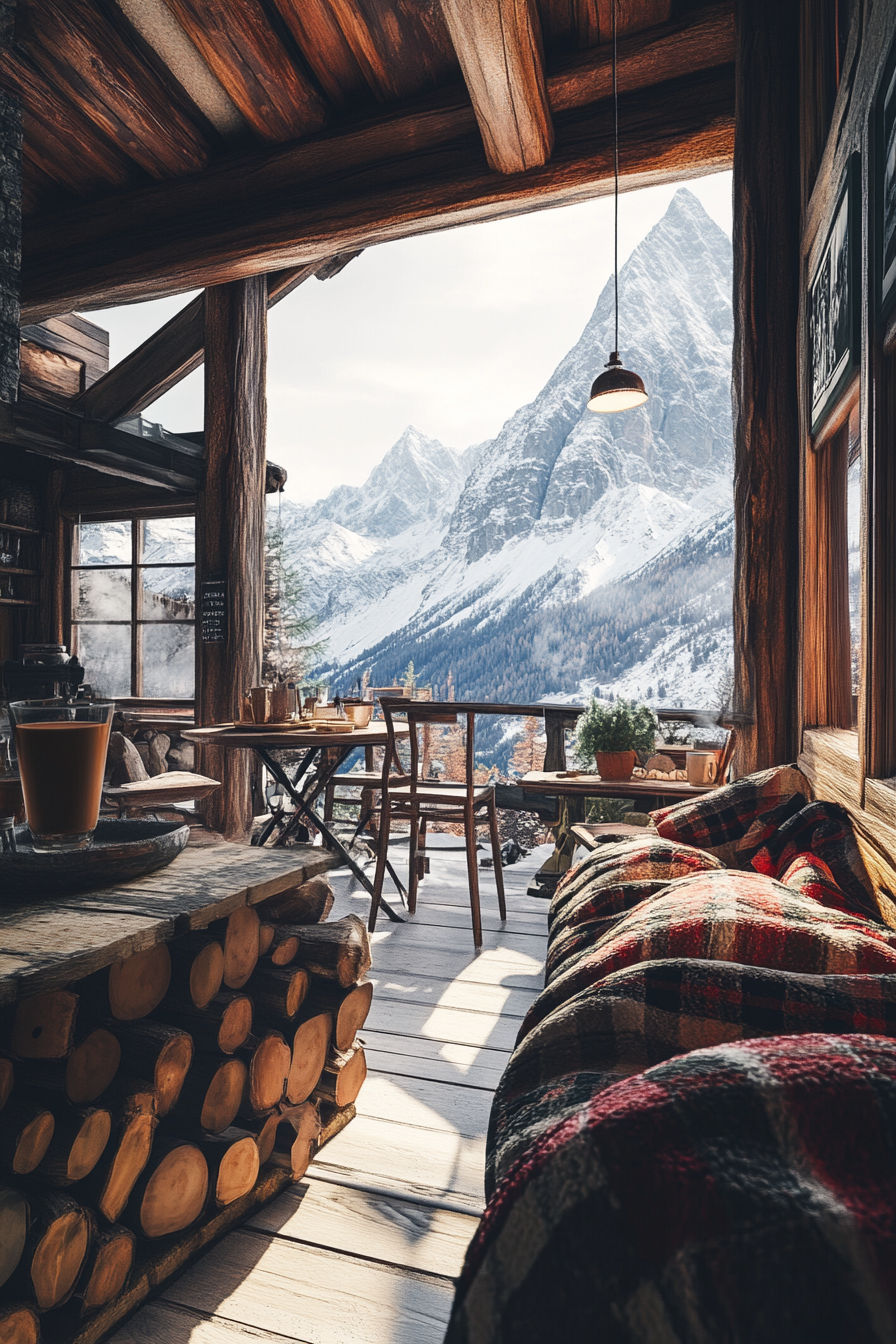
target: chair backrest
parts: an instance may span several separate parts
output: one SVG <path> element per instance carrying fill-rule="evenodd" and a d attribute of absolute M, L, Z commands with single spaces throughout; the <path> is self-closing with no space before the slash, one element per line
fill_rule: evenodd
<path fill-rule="evenodd" d="M 383 784 L 396 783 L 410 785 L 412 798 L 416 793 L 418 786 L 428 783 L 421 776 L 423 763 L 427 755 L 427 740 L 430 728 L 434 725 L 456 724 L 465 720 L 464 779 L 460 782 L 464 784 L 466 797 L 471 800 L 476 786 L 475 775 L 475 711 L 466 709 L 462 703 L 426 701 L 401 697 L 381 697 L 380 702 L 386 724 L 389 740 L 383 765 Z M 410 769 L 406 770 L 401 766 L 395 729 L 395 718 L 406 720 L 409 728 Z M 397 768 L 394 775 L 389 772 L 393 766 Z"/>

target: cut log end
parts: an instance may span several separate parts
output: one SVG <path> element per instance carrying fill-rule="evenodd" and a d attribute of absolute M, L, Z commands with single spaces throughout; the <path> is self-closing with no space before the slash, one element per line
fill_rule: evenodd
<path fill-rule="evenodd" d="M 223 980 L 225 964 L 224 951 L 219 942 L 213 940 L 207 943 L 198 953 L 194 959 L 189 974 L 189 992 L 195 1007 L 204 1008 L 213 1000 L 220 990 Z"/>
<path fill-rule="evenodd" d="M 239 1110 L 247 1080 L 247 1067 L 240 1059 L 225 1060 L 216 1070 L 205 1094 L 200 1115 L 200 1125 L 211 1133 L 220 1133 L 231 1125 Z"/>
<path fill-rule="evenodd" d="M 276 934 L 270 956 L 271 964 L 280 967 L 288 966 L 295 958 L 299 947 L 299 939 L 297 935 L 286 935 Z"/>
<path fill-rule="evenodd" d="M 214 1190 L 214 1200 L 219 1207 L 225 1207 L 240 1198 L 251 1190 L 257 1180 L 260 1164 L 259 1148 L 254 1138 L 247 1137 L 230 1144 L 219 1165 Z"/>
<path fill-rule="evenodd" d="M 255 1136 L 259 1157 L 259 1164 L 263 1165 L 269 1160 L 274 1149 L 280 1117 L 279 1111 L 267 1117 Z"/>
<path fill-rule="evenodd" d="M 306 1101 L 317 1084 L 325 1064 L 332 1028 L 332 1019 L 330 1013 L 319 1013 L 303 1022 L 297 1027 L 293 1039 L 291 1063 L 287 1079 L 286 1096 L 290 1104 L 297 1105 Z"/>
<path fill-rule="evenodd" d="M 218 1034 L 218 1046 L 226 1053 L 231 1054 L 245 1042 L 251 1031 L 253 1014 L 252 1000 L 248 996 L 240 995 L 233 998 L 224 1009 Z"/>
<path fill-rule="evenodd" d="M 108 986 L 109 1006 L 112 1016 L 123 1021 L 131 1021 L 144 1017 L 159 1005 L 167 992 L 171 978 L 171 960 L 167 943 L 161 942 L 148 949 L 115 963 L 109 970 Z"/>
<path fill-rule="evenodd" d="M 189 1034 L 183 1033 L 172 1038 L 160 1051 L 156 1064 L 154 1082 L 155 1086 L 157 1115 L 161 1117 L 166 1115 L 178 1099 L 186 1075 L 193 1057 L 193 1044 Z"/>
<path fill-rule="evenodd" d="M 38 1239 L 30 1266 L 30 1278 L 35 1300 L 39 1310 L 49 1310 L 68 1300 L 87 1254 L 90 1235 L 89 1219 L 85 1209 L 72 1205 L 47 1221 L 45 1229 Z"/>
<path fill-rule="evenodd" d="M 128 1117 L 110 1163 L 97 1203 L 98 1210 L 109 1222 L 114 1223 L 119 1220 L 132 1190 L 147 1162 L 151 1149 L 155 1118 L 151 1113 L 139 1112 Z"/>
<path fill-rule="evenodd" d="M 29 1212 L 27 1203 L 19 1191 L 0 1185 L 0 1286 L 6 1282 L 17 1267 L 25 1246 L 29 1220 Z M 0 1334 L 0 1341 L 4 1337 Z"/>
<path fill-rule="evenodd" d="M 336 1011 L 334 1036 L 337 1049 L 343 1051 L 349 1049 L 357 1034 L 361 1029 L 368 1016 L 372 1002 L 373 990 L 372 982 L 367 981 L 349 990 Z"/>
<path fill-rule="evenodd" d="M 250 1062 L 247 1100 L 251 1110 L 257 1114 L 264 1114 L 277 1105 L 283 1096 L 291 1064 L 291 1051 L 280 1032 L 273 1032 L 266 1035 L 253 1050 Z"/>
<path fill-rule="evenodd" d="M 0 1344 L 38 1344 L 40 1336 L 39 1319 L 33 1308 L 26 1303 L 0 1303 Z"/>
<path fill-rule="evenodd" d="M 62 990 L 35 996 L 18 1002 L 14 1016 L 10 1042 L 13 1053 L 24 1059 L 63 1059 L 68 1055 L 72 1047 L 79 1000 L 77 994 L 67 990 Z"/>
<path fill-rule="evenodd" d="M 0 1158 L 7 1169 L 18 1175 L 27 1175 L 34 1171 L 46 1154 L 53 1136 L 55 1120 L 52 1112 L 38 1103 L 22 1098 L 14 1097 L 0 1114 Z"/>
<path fill-rule="evenodd" d="M 224 965 L 223 982 L 228 988 L 239 989 L 245 985 L 257 964 L 259 953 L 259 917 L 255 909 L 245 906 L 234 911 L 227 919 L 224 944 Z"/>
<path fill-rule="evenodd" d="M 129 1229 L 119 1226 L 97 1231 L 91 1253 L 91 1259 L 84 1271 L 83 1287 L 79 1290 L 85 1309 L 93 1310 L 112 1301 L 123 1289 L 134 1262 L 136 1242 L 135 1236 Z"/>
<path fill-rule="evenodd" d="M 14 1079 L 14 1070 L 12 1061 L 6 1058 L 0 1057 L 0 1110 L 4 1107 L 11 1093 Z"/>
<path fill-rule="evenodd" d="M 175 1143 L 159 1160 L 145 1182 L 138 1200 L 137 1218 L 141 1232 L 150 1239 L 172 1234 L 186 1229 L 199 1217 L 205 1204 L 208 1190 L 208 1167 L 202 1152 L 195 1144 Z"/>
<path fill-rule="evenodd" d="M 82 1106 L 94 1101 L 111 1083 L 120 1065 L 121 1049 L 118 1039 L 108 1030 L 100 1028 L 89 1033 L 72 1051 L 66 1065 L 66 1093 L 73 1105 Z"/>
<path fill-rule="evenodd" d="M 96 1109 L 86 1116 L 78 1134 L 71 1147 L 68 1163 L 68 1177 L 73 1182 L 83 1179 L 93 1170 L 106 1148 L 111 1134 L 112 1122 L 110 1113 L 104 1109 Z"/>
<path fill-rule="evenodd" d="M 367 1066 L 364 1051 L 359 1042 L 355 1042 L 348 1052 L 331 1052 L 314 1094 L 319 1100 L 333 1104 L 339 1108 L 349 1105 L 355 1101 L 367 1076 Z"/>

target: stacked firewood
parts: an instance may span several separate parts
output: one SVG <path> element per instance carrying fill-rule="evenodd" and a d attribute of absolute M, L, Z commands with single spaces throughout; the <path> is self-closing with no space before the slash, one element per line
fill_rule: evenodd
<path fill-rule="evenodd" d="M 300 1180 L 319 1145 L 321 1129 L 333 1132 L 350 1116 L 367 1069 L 358 1034 L 371 1005 L 370 948 L 364 923 L 355 915 L 326 922 L 334 898 L 326 878 L 315 878 L 256 907 L 242 907 L 210 927 L 149 948 L 63 989 L 18 1002 L 0 1020 L 0 1340 L 37 1340 L 39 1313 L 80 1315 L 109 1303 L 124 1289 L 141 1245 L 191 1228 L 251 1192 L 265 1163 L 274 1162 Z"/>

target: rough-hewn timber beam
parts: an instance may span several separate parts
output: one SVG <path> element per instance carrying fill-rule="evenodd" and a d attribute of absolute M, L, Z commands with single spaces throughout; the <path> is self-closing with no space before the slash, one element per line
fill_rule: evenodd
<path fill-rule="evenodd" d="M 555 150 L 550 162 L 523 175 L 497 176 L 487 168 L 470 102 L 458 92 L 434 95 L 411 109 L 281 149 L 235 159 L 203 173 L 130 192 L 88 204 L 29 221 L 25 236 L 23 309 L 30 322 L 58 312 L 139 300 L 311 261 L 401 236 L 573 202 L 605 193 L 611 186 L 611 109 L 606 99 L 610 86 L 608 53 L 577 53 L 549 76 L 548 87 L 555 123 Z M 626 189 L 730 167 L 733 149 L 733 31 L 730 5 L 725 3 L 690 23 L 683 20 L 620 42 L 620 84 L 626 136 L 620 149 Z"/>
<path fill-rule="evenodd" d="M 72 402 L 72 408 L 96 420 L 113 421 L 145 409 L 201 365 L 204 358 L 205 321 L 204 316 L 204 295 L 199 295 L 145 341 Z M 324 262 L 291 268 L 271 274 L 268 283 L 268 307 L 273 306 L 314 274 L 326 278 L 338 273 L 358 253 L 353 253 Z"/>
<path fill-rule="evenodd" d="M 800 230 L 798 0 L 777 0 L 759 4 L 737 0 L 737 129 L 734 168 L 734 315 L 733 382 L 735 461 L 734 706 L 740 728 L 737 765 L 740 774 L 795 760 L 798 752 L 798 663 L 800 479 L 797 337 L 799 316 Z"/>
<path fill-rule="evenodd" d="M 441 0 L 442 9 L 476 115 L 488 163 L 496 171 L 515 174 L 546 163 L 553 149 L 553 129 L 545 82 L 541 28 L 534 0 Z"/>
<path fill-rule="evenodd" d="M 13 405 L 0 405 L 0 442 L 24 449 L 71 464 L 85 466 L 125 478 L 175 491 L 195 492 L 202 480 L 204 468 L 202 447 L 188 445 L 158 444 L 109 425 L 88 420 L 69 411 L 22 395 Z"/>
<path fill-rule="evenodd" d="M 207 290 L 205 298 L 206 410 L 205 422 L 206 479 L 197 501 L 197 585 L 212 578 L 225 581 L 225 619 L 222 641 L 197 640 L 196 724 L 206 725 L 239 719 L 242 693 L 260 680 L 263 630 L 266 400 L 266 281 L 262 276 Z M 203 804 L 206 823 L 230 839 L 247 839 L 252 818 L 248 754 L 203 747 L 203 767 L 223 782 L 221 790 Z"/>
<path fill-rule="evenodd" d="M 23 123 L 21 101 L 14 93 L 0 90 L 0 402 L 12 402 L 17 398 L 20 367 L 20 288 L 22 221 L 22 169 Z M 16 4 L 4 0 L 0 5 L 0 53 L 12 40 Z"/>

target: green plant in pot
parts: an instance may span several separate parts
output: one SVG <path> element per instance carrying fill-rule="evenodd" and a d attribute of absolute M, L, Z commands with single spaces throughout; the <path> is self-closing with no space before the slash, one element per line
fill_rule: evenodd
<path fill-rule="evenodd" d="M 637 751 L 653 751 L 659 721 L 649 706 L 620 698 L 611 704 L 605 705 L 592 698 L 590 705 L 577 721 L 576 755 L 584 765 L 595 759 L 601 779 L 625 781 L 630 779 L 637 760 Z"/>

